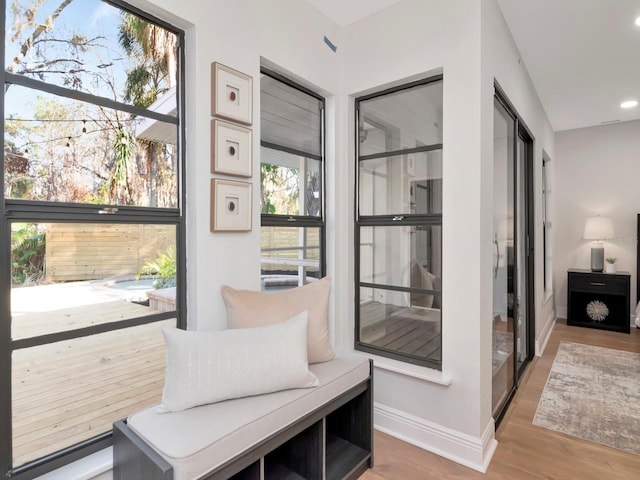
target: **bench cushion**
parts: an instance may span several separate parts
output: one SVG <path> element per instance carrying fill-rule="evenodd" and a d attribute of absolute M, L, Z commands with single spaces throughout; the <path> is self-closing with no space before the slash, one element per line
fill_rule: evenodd
<path fill-rule="evenodd" d="M 155 406 L 135 414 L 128 418 L 128 426 L 150 445 L 174 467 L 174 480 L 190 480 L 198 478 L 220 466 L 273 434 L 290 425 L 356 385 L 367 379 L 369 375 L 369 362 L 367 358 L 349 356 L 336 358 L 328 362 L 310 365 L 309 369 L 318 377 L 320 385 L 314 388 L 289 390 L 268 394 L 231 400 L 178 412 L 159 414 Z"/>

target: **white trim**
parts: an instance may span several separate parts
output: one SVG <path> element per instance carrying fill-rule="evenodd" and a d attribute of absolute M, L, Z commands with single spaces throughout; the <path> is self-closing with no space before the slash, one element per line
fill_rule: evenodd
<path fill-rule="evenodd" d="M 487 425 L 481 437 L 475 437 L 434 423 L 376 402 L 374 406 L 374 427 L 378 430 L 416 446 L 485 474 L 498 443 L 495 439 L 495 426 L 492 418 Z"/>
<path fill-rule="evenodd" d="M 353 350 L 347 350 L 348 354 L 360 356 L 373 360 L 374 364 L 374 368 L 378 368 L 414 378 L 444 386 L 450 386 L 452 381 L 450 376 L 443 372 L 433 369 L 403 362 L 387 358 L 364 352 Z"/>
<path fill-rule="evenodd" d="M 113 478 L 112 471 L 113 465 L 112 446 L 104 449 L 58 469 L 38 477 L 34 480 L 67 480 L 71 479 L 78 480 L 107 480 Z"/>
<path fill-rule="evenodd" d="M 541 356 L 546 348 L 548 342 L 554 327 L 556 323 L 556 316 L 554 311 L 552 311 L 549 316 L 545 324 L 542 329 L 540 336 L 536 339 L 535 344 L 535 356 Z"/>

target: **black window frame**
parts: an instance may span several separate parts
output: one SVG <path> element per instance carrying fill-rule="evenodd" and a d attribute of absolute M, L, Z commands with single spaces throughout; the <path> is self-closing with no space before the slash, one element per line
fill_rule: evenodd
<path fill-rule="evenodd" d="M 260 74 L 268 76 L 290 87 L 317 99 L 321 105 L 320 145 L 321 151 L 320 155 L 297 150 L 260 139 L 260 146 L 271 149 L 316 160 L 321 162 L 322 181 L 321 190 L 322 201 L 319 216 L 268 214 L 261 213 L 261 227 L 318 228 L 320 233 L 319 270 L 320 279 L 326 276 L 326 171 L 325 151 L 326 103 L 325 98 L 312 90 L 291 80 L 285 76 L 271 69 L 261 66 Z"/>
<path fill-rule="evenodd" d="M 360 107 L 361 102 L 421 86 L 442 82 L 444 77 L 441 73 L 433 76 L 386 89 L 356 98 L 354 103 L 355 119 L 355 197 L 354 222 L 354 301 L 355 305 L 354 330 L 354 346 L 355 350 L 388 358 L 406 363 L 422 366 L 442 371 L 442 361 L 438 362 L 371 345 L 360 340 L 360 288 L 375 288 L 412 294 L 428 294 L 439 295 L 442 300 L 442 290 L 424 290 L 415 288 L 364 282 L 360 281 L 360 262 L 361 236 L 360 232 L 363 227 L 401 227 L 440 226 L 440 242 L 443 250 L 442 239 L 443 213 L 416 214 L 360 215 L 359 209 L 360 195 L 359 174 L 360 162 L 377 158 L 383 158 L 412 153 L 423 153 L 432 151 L 443 150 L 443 143 L 436 144 L 366 155 L 360 155 L 359 141 Z M 439 334 L 440 350 L 442 349 L 442 333 Z M 442 313 L 443 309 L 441 304 L 440 324 L 442 324 Z"/>
<path fill-rule="evenodd" d="M 0 265 L 6 266 L 0 269 L 0 473 L 3 478 L 26 480 L 43 475 L 112 445 L 112 431 L 108 431 L 53 453 L 18 466 L 14 468 L 12 464 L 12 353 L 16 350 L 133 327 L 175 318 L 178 328 L 186 328 L 187 316 L 186 293 L 186 192 L 185 63 L 185 31 L 121 0 L 101 0 L 105 3 L 135 15 L 176 35 L 178 68 L 176 74 L 176 117 L 167 115 L 106 98 L 85 93 L 15 74 L 6 72 L 4 48 L 0 55 L 0 83 L 21 86 L 73 100 L 77 100 L 176 125 L 178 135 L 177 146 L 178 160 L 177 195 L 178 207 L 170 208 L 83 204 L 9 199 L 5 198 L 4 187 L 0 190 Z M 176 310 L 136 318 L 17 340 L 11 339 L 11 247 L 11 223 L 16 221 L 30 223 L 40 222 L 48 223 L 159 224 L 176 226 L 176 253 L 177 267 Z M 5 130 L 5 94 L 0 101 L 0 116 L 3 134 Z M 6 0 L 0 3 L 0 23 L 6 24 Z M 0 159 L 0 170 L 4 173 L 4 147 Z"/>

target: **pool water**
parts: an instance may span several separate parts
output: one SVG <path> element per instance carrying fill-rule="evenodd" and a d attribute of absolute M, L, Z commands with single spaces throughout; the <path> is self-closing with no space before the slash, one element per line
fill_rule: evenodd
<path fill-rule="evenodd" d="M 109 288 L 128 291 L 145 291 L 153 289 L 155 284 L 155 280 L 148 278 L 143 278 L 138 280 L 127 280 L 117 281 L 107 285 Z"/>

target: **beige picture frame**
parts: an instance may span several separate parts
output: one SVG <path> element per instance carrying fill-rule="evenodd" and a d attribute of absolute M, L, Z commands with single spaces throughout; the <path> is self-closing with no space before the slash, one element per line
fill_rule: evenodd
<path fill-rule="evenodd" d="M 246 232 L 251 231 L 252 227 L 251 209 L 252 201 L 252 183 L 236 181 L 217 178 L 212 178 L 211 183 L 210 216 L 210 232 Z"/>
<path fill-rule="evenodd" d="M 211 112 L 212 116 L 218 117 L 248 125 L 252 125 L 253 106 L 252 97 L 253 93 L 252 89 L 253 85 L 252 77 L 222 64 L 214 61 L 211 65 L 212 86 L 211 99 Z"/>
<path fill-rule="evenodd" d="M 252 172 L 253 149 L 252 142 L 252 130 L 248 128 L 216 119 L 211 120 L 211 173 L 218 173 L 243 177 L 252 177 Z"/>

